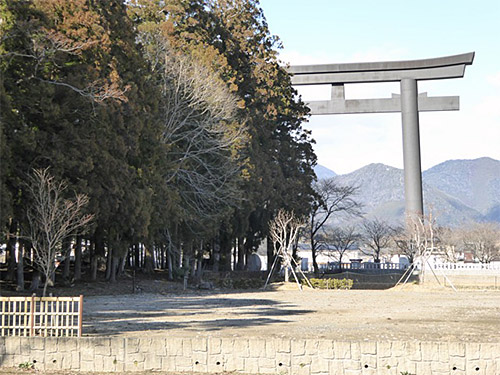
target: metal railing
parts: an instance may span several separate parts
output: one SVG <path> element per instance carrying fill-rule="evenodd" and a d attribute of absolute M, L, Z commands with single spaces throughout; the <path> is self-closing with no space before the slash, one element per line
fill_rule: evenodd
<path fill-rule="evenodd" d="M 82 333 L 82 329 L 83 295 L 77 297 L 0 297 L 1 316 L 0 319 L 0 336 L 33 336 L 74 337 L 81 337 Z"/>

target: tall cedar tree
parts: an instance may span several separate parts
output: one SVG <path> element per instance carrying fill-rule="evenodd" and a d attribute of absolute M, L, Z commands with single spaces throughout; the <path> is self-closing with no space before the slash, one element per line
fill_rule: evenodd
<path fill-rule="evenodd" d="M 11 202 L 19 207 L 11 212 L 24 212 L 25 199 L 21 182 L 32 168 L 44 168 L 50 166 L 55 175 L 69 181 L 71 189 L 87 194 L 90 198 L 89 210 L 96 214 L 94 241 L 99 244 L 108 243 L 115 257 L 123 256 L 127 250 L 126 244 L 146 238 L 150 214 L 151 189 L 149 178 L 154 171 L 152 166 L 158 135 L 155 125 L 156 94 L 146 82 L 148 71 L 137 49 L 133 27 L 127 16 L 125 5 L 120 1 L 97 2 L 86 0 L 65 1 L 59 0 L 37 0 L 20 2 L 8 0 L 2 6 L 2 41 L 2 69 L 3 81 L 2 102 L 10 108 L 9 116 L 4 116 L 5 142 L 10 148 L 11 160 L 7 182 L 12 196 L 22 198 Z M 96 246 L 97 250 L 103 252 L 103 246 Z M 22 224 L 24 217 L 16 217 Z"/>
<path fill-rule="evenodd" d="M 229 0 L 217 0 L 184 1 L 180 0 L 152 1 L 137 0 L 129 2 L 131 18 L 139 25 L 157 24 L 169 38 L 170 45 L 178 50 L 195 57 L 215 71 L 240 98 L 239 120 L 246 123 L 251 140 L 244 149 L 239 150 L 242 163 L 242 178 L 240 182 L 244 195 L 240 207 L 221 225 L 219 238 L 223 253 L 223 266 L 228 267 L 228 253 L 234 238 L 244 239 L 246 253 L 253 250 L 268 233 L 268 223 L 279 208 L 285 208 L 303 216 L 307 212 L 314 194 L 311 187 L 314 176 L 313 167 L 316 160 L 311 144 L 310 134 L 301 127 L 308 111 L 304 104 L 296 98 L 296 92 L 291 86 L 290 77 L 283 67 L 278 64 L 276 49 L 280 47 L 278 39 L 270 35 L 263 13 L 257 1 Z"/>

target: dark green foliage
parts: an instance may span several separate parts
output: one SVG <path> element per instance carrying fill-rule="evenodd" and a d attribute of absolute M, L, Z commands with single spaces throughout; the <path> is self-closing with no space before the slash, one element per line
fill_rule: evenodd
<path fill-rule="evenodd" d="M 203 261 L 215 270 L 231 269 L 232 249 L 237 245 L 242 269 L 246 258 L 268 234 L 268 222 L 281 207 L 294 212 L 299 216 L 307 214 L 312 200 L 315 158 L 309 133 L 301 128 L 309 110 L 296 96 L 288 74 L 278 63 L 276 51 L 280 41 L 270 34 L 258 1 L 228 0 L 107 1 L 75 0 L 4 0 L 0 5 L 0 77 L 0 158 L 0 225 L 2 234 L 9 226 L 25 230 L 27 198 L 23 182 L 33 169 L 50 167 L 55 178 L 68 181 L 68 193 L 83 193 L 89 197 L 88 212 L 95 215 L 94 225 L 83 238 L 83 255 L 94 267 L 107 256 L 108 279 L 114 280 L 120 269 L 119 264 L 152 270 L 156 267 L 168 267 L 172 278 L 177 267 L 200 270 Z M 193 95 L 198 87 L 192 83 L 183 85 L 181 112 L 172 112 L 173 96 L 182 78 L 164 70 L 175 63 L 185 67 L 186 78 L 202 72 L 212 92 L 223 92 L 231 108 L 221 116 L 214 98 Z M 173 121 L 177 132 L 166 132 L 165 119 Z"/>

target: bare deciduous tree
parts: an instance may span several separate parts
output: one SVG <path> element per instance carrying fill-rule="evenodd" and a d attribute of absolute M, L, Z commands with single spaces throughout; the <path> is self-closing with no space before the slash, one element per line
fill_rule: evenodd
<path fill-rule="evenodd" d="M 408 216 L 406 222 L 406 227 L 399 227 L 394 229 L 392 237 L 395 244 L 401 254 L 407 256 L 410 264 L 413 264 L 416 259 L 422 257 L 426 252 L 428 250 L 432 252 L 436 246 L 436 224 L 435 219 L 431 211 L 427 216 L 413 215 Z"/>
<path fill-rule="evenodd" d="M 229 92 L 227 85 L 213 72 L 190 56 L 177 54 L 169 47 L 168 42 L 159 32 L 150 31 L 139 34 L 140 40 L 149 47 L 145 50 L 146 57 L 150 62 L 154 71 L 158 72 L 163 95 L 163 143 L 167 146 L 169 158 L 167 182 L 175 181 L 177 186 L 181 186 L 178 192 L 183 201 L 183 208 L 190 211 L 190 217 L 213 221 L 222 210 L 235 204 L 240 198 L 234 178 L 240 174 L 240 167 L 237 159 L 239 146 L 246 142 L 246 128 L 235 118 L 238 105 L 236 96 Z"/>
<path fill-rule="evenodd" d="M 500 259 L 500 229 L 497 223 L 476 223 L 462 229 L 462 236 L 465 249 L 471 250 L 476 260 L 482 263 L 489 263 L 494 260 Z"/>
<path fill-rule="evenodd" d="M 348 225 L 346 226 L 339 226 L 325 232 L 324 236 L 325 242 L 335 250 L 337 254 L 336 260 L 338 261 L 340 268 L 341 266 L 343 257 L 349 249 L 361 239 L 361 236 L 356 226 L 354 225 Z"/>
<path fill-rule="evenodd" d="M 362 225 L 362 237 L 364 245 L 372 251 L 362 251 L 366 254 L 372 255 L 375 263 L 380 263 L 380 258 L 381 252 L 389 246 L 392 241 L 392 229 L 388 223 L 379 219 L 375 218 L 370 220 L 365 220 Z"/>
<path fill-rule="evenodd" d="M 72 199 L 65 199 L 63 195 L 67 188 L 67 184 L 63 182 L 58 182 L 50 173 L 48 168 L 35 170 L 29 178 L 28 189 L 32 200 L 27 212 L 29 226 L 26 237 L 31 242 L 36 266 L 45 275 L 45 282 L 42 294 L 45 296 L 48 284 L 55 270 L 55 262 L 57 253 L 61 250 L 62 241 L 84 229 L 93 220 L 93 215 L 82 212 L 89 202 L 87 195 L 78 194 Z"/>
<path fill-rule="evenodd" d="M 317 197 L 312 207 L 307 230 L 310 242 L 314 272 L 318 274 L 319 270 L 316 259 L 317 255 L 317 249 L 319 241 L 319 232 L 330 218 L 335 214 L 342 214 L 354 216 L 360 215 L 361 211 L 361 204 L 357 202 L 354 198 L 358 191 L 358 187 L 348 186 L 342 186 L 336 183 L 334 178 L 323 179 L 314 184 L 314 188 L 316 192 Z"/>
<path fill-rule="evenodd" d="M 283 254 L 282 259 L 282 263 L 285 268 L 285 282 L 289 281 L 288 269 L 293 266 L 290 263 L 292 246 L 297 238 L 300 230 L 304 226 L 304 222 L 295 216 L 293 212 L 288 212 L 282 209 L 280 209 L 274 219 L 269 223 L 269 230 L 270 236 L 273 242 L 275 253 L 280 254 L 280 250 Z"/>

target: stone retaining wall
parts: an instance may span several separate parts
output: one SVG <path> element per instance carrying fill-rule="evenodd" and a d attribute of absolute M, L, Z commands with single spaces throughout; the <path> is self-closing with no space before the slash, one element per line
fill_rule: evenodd
<path fill-rule="evenodd" d="M 24 363 L 34 363 L 36 369 L 116 372 L 153 370 L 173 372 L 198 372 L 205 373 L 234 372 L 258 374 L 323 375 L 400 375 L 404 373 L 422 375 L 447 374 L 476 374 L 491 375 L 500 374 L 500 343 L 426 342 L 404 342 L 400 341 L 386 342 L 344 342 L 321 339 L 300 339 L 270 338 L 266 339 L 201 337 L 193 338 L 168 337 L 140 338 L 42 338 L 0 337 L 0 367 L 16 367 Z"/>

